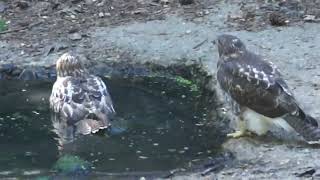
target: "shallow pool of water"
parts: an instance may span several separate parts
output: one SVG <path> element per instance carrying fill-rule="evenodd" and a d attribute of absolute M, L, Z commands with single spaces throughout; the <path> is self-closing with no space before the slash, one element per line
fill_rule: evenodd
<path fill-rule="evenodd" d="M 220 151 L 220 147 L 224 139 L 218 127 L 212 126 L 210 122 L 215 120 L 216 116 L 212 109 L 212 102 L 207 97 L 192 91 L 189 87 L 179 86 L 175 80 L 169 81 L 163 78 L 137 78 L 133 79 L 110 79 L 106 80 L 117 112 L 115 126 L 125 130 L 121 133 L 110 135 L 103 134 L 83 136 L 64 146 L 63 150 L 59 153 L 58 149 L 57 136 L 53 131 L 49 108 L 48 99 L 51 92 L 52 82 L 0 81 L 0 141 L 1 145 L 0 156 L 0 177 L 18 176 L 41 173 L 49 173 L 57 159 L 63 154 L 75 155 L 92 164 L 94 172 L 103 172 L 162 171 L 186 166 L 194 160 L 216 155 Z"/>

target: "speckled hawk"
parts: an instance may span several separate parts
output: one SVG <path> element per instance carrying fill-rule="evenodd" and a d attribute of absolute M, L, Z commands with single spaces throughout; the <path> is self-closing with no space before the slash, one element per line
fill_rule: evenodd
<path fill-rule="evenodd" d="M 56 61 L 57 79 L 53 86 L 50 98 L 50 106 L 56 116 L 53 124 L 59 136 L 63 136 L 65 138 L 71 138 L 75 134 L 87 134 L 94 133 L 102 129 L 108 128 L 110 125 L 110 115 L 114 114 L 115 112 L 112 101 L 105 84 L 99 77 L 89 74 L 82 64 L 80 60 L 66 52 Z"/>
<path fill-rule="evenodd" d="M 250 131 L 260 135 L 265 134 L 270 128 L 272 124 L 279 126 L 289 131 L 293 129 L 301 135 L 307 141 L 311 143 L 320 140 L 320 132 L 317 121 L 302 110 L 285 82 L 276 66 L 272 63 L 263 59 L 262 57 L 247 50 L 243 42 L 237 37 L 230 35 L 220 35 L 217 40 L 218 51 L 219 55 L 217 79 L 223 91 L 231 98 L 232 104 L 236 104 L 238 110 L 235 114 L 237 115 L 239 130 L 234 133 L 227 135 L 233 137 L 239 137 Z"/>

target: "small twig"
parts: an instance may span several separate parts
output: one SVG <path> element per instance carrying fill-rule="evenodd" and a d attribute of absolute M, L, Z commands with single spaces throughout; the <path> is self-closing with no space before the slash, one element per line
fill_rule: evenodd
<path fill-rule="evenodd" d="M 8 30 L 0 32 L 0 34 L 5 34 L 15 32 L 21 31 L 27 29 L 29 29 L 42 23 L 42 21 L 38 22 L 31 24 L 27 26 L 21 27 L 16 29 Z"/>
<path fill-rule="evenodd" d="M 176 169 L 169 171 L 169 173 L 162 177 L 162 178 L 166 179 L 171 178 L 178 172 L 182 170 L 179 169 Z"/>
<path fill-rule="evenodd" d="M 208 168 L 201 173 L 201 176 L 205 176 L 214 171 L 218 168 L 216 167 L 212 167 Z"/>
<path fill-rule="evenodd" d="M 160 6 L 160 4 L 152 2 L 149 2 L 149 5 L 154 6 Z"/>
<path fill-rule="evenodd" d="M 194 45 L 193 49 L 197 49 L 198 48 L 208 41 L 208 39 L 205 39 L 205 40 L 201 42 L 195 46 Z"/>

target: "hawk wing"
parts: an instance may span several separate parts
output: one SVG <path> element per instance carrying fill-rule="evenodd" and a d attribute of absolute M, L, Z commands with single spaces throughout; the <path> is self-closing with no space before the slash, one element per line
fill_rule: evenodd
<path fill-rule="evenodd" d="M 264 61 L 258 56 L 252 53 L 248 52 L 242 56 L 233 58 L 229 60 L 221 60 L 218 69 L 217 78 L 223 90 L 227 92 L 239 105 L 247 107 L 261 114 L 272 118 L 282 116 L 288 113 L 294 113 L 300 110 L 290 90 L 282 78 L 277 68 L 272 63 Z"/>
<path fill-rule="evenodd" d="M 50 97 L 50 105 L 54 112 L 60 115 L 64 119 L 66 120 L 68 125 L 75 124 L 82 128 L 84 132 L 81 134 L 87 134 L 94 131 L 105 128 L 110 125 L 108 115 L 115 113 L 112 102 L 111 98 L 103 81 L 99 77 L 88 75 L 90 76 L 77 78 L 75 77 L 65 77 L 57 79 L 53 87 L 51 96 Z M 95 115 L 94 120 L 90 115 Z"/>

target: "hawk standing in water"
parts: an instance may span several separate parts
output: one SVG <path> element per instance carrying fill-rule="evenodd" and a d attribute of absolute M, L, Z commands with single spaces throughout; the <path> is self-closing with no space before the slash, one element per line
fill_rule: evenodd
<path fill-rule="evenodd" d="M 65 139 L 73 139 L 75 134 L 80 134 L 87 135 L 85 134 L 95 133 L 101 129 L 109 128 L 110 124 L 109 116 L 115 113 L 111 99 L 104 82 L 99 77 L 89 74 L 80 61 L 75 57 L 67 53 L 65 53 L 56 61 L 57 79 L 53 86 L 50 98 L 50 106 L 54 113 L 53 125 L 59 136 Z"/>
<path fill-rule="evenodd" d="M 259 135 L 265 134 L 270 129 L 272 124 L 280 126 L 289 131 L 293 129 L 301 135 L 307 141 L 311 143 L 318 142 L 320 138 L 320 130 L 317 121 L 313 118 L 304 113 L 296 101 L 284 80 L 283 80 L 279 71 L 271 62 L 264 61 L 261 57 L 248 51 L 242 41 L 237 37 L 230 35 L 220 35 L 217 41 L 219 56 L 217 78 L 221 88 L 231 99 L 232 103 L 236 105 L 238 110 L 236 113 L 239 125 L 239 131 L 227 135 L 230 137 L 238 137 L 243 136 L 248 130 Z"/>

